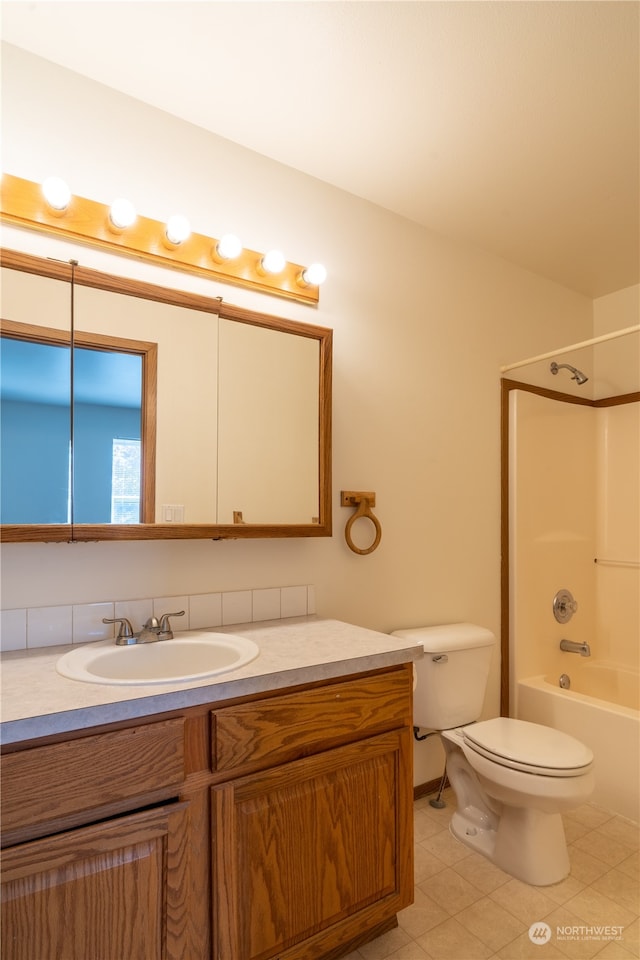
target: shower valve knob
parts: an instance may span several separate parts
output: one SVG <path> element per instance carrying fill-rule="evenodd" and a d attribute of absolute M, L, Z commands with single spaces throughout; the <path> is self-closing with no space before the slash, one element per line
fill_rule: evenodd
<path fill-rule="evenodd" d="M 577 610 L 578 606 L 570 591 L 562 588 L 555 596 L 553 602 L 553 612 L 556 620 L 560 623 L 567 623 Z"/>

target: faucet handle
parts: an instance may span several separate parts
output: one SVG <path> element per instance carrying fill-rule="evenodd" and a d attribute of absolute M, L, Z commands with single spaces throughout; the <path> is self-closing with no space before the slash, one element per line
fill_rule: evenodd
<path fill-rule="evenodd" d="M 160 619 L 159 626 L 159 630 L 161 634 L 170 634 L 172 637 L 172 631 L 169 619 L 170 617 L 185 616 L 185 610 L 176 612 L 163 614 Z M 168 636 L 165 638 L 169 639 L 172 638 Z"/>
<path fill-rule="evenodd" d="M 102 622 L 106 624 L 113 623 L 118 623 L 119 625 L 118 632 L 116 638 L 116 643 L 120 645 L 126 644 L 130 642 L 134 642 L 134 632 L 130 621 L 126 618 L 117 618 L 111 619 L 107 618 L 103 618 Z"/>
<path fill-rule="evenodd" d="M 553 600 L 553 611 L 555 619 L 560 623 L 567 623 L 577 611 L 578 605 L 570 591 L 566 589 L 561 589 L 556 594 Z"/>

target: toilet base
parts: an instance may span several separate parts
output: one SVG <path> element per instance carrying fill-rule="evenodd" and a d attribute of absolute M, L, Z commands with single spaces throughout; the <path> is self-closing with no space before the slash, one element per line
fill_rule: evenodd
<path fill-rule="evenodd" d="M 449 825 L 449 829 L 453 836 L 467 846 L 493 862 L 496 837 L 496 829 L 479 823 L 477 818 L 468 807 L 464 812 L 454 811 Z"/>
<path fill-rule="evenodd" d="M 454 813 L 450 825 L 450 830 L 455 837 L 467 846 L 484 856 L 508 874 L 526 883 L 537 886 L 545 886 L 560 882 L 569 874 L 570 866 L 561 814 L 544 813 L 533 808 L 516 808 L 504 805 L 497 826 L 481 822 L 475 810 L 469 807 Z"/>

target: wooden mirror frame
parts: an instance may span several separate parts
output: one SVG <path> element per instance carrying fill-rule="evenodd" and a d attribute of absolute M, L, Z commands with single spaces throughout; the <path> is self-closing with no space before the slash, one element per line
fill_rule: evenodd
<path fill-rule="evenodd" d="M 7 543 L 30 542 L 66 542 L 193 539 L 253 539 L 322 537 L 332 535 L 331 482 L 332 346 L 333 330 L 255 312 L 204 296 L 104 273 L 74 264 L 73 278 L 74 284 L 216 314 L 224 318 L 317 340 L 319 347 L 319 397 L 318 522 L 299 524 L 262 524 L 258 523 L 212 524 L 151 523 L 131 524 L 0 524 L 0 538 Z M 1 265 L 6 268 L 68 282 L 72 280 L 72 267 L 70 263 L 44 259 L 17 251 L 0 250 Z"/>

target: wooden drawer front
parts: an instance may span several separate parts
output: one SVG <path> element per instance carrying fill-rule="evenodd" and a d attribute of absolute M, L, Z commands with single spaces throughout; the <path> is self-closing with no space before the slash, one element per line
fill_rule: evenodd
<path fill-rule="evenodd" d="M 268 758 L 269 766 L 312 752 L 315 745 L 319 749 L 374 731 L 381 732 L 410 722 L 412 712 L 410 671 L 402 669 L 382 675 L 320 686 L 292 694 L 254 701 L 212 711 L 212 768 L 217 771 L 238 768 L 249 763 L 256 764 Z"/>
<path fill-rule="evenodd" d="M 87 960 L 91 958 L 138 960 L 163 960 L 184 956 L 184 917 L 188 907 L 187 886 L 184 881 L 184 823 L 188 814 L 188 804 L 172 804 L 62 833 L 5 850 L 2 861 L 1 911 L 3 946 L 12 960 Z"/>
<path fill-rule="evenodd" d="M 129 798 L 177 788 L 184 778 L 184 739 L 182 718 L 169 720 L 31 749 L 3 756 L 1 760 L 2 788 L 2 832 L 28 825 L 56 820 L 69 815 L 118 803 Z"/>

